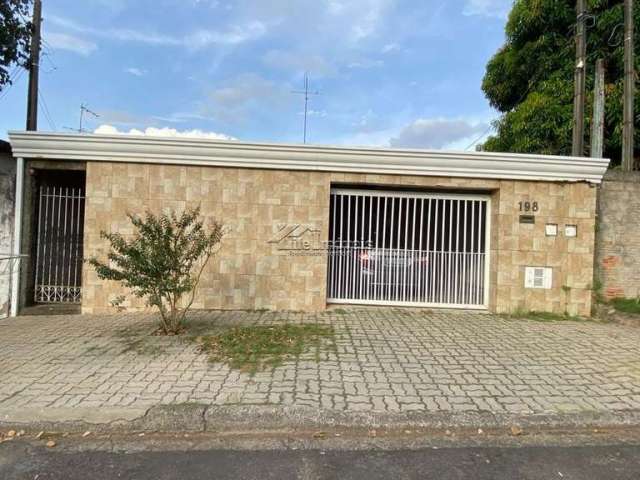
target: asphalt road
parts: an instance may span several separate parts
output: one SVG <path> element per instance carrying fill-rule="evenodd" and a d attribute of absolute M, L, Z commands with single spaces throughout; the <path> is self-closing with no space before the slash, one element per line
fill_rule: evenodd
<path fill-rule="evenodd" d="M 640 446 L 630 445 L 563 447 L 485 447 L 376 451 L 270 450 L 261 451 L 217 450 L 193 451 L 146 451 L 134 453 L 113 453 L 106 451 L 86 451 L 68 452 L 17 441 L 0 444 L 0 480 L 51 480 L 154 479 L 234 479 L 361 479 L 365 480 L 388 479 L 473 479 L 477 480 L 520 479 L 608 479 L 640 479 Z"/>

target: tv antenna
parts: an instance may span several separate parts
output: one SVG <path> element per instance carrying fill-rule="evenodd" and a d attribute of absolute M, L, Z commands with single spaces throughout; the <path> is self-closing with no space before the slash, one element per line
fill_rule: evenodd
<path fill-rule="evenodd" d="M 304 120 L 303 139 L 303 143 L 306 144 L 307 134 L 307 126 L 308 104 L 310 95 L 320 95 L 320 91 L 309 91 L 309 80 L 308 73 L 305 72 L 304 79 L 304 90 L 295 90 L 290 93 L 304 95 Z"/>
<path fill-rule="evenodd" d="M 86 113 L 91 115 L 95 118 L 99 118 L 101 116 L 88 108 L 87 107 L 83 102 L 80 106 L 80 114 L 79 127 L 79 131 L 81 134 L 84 130 L 83 129 L 83 124 L 84 114 Z"/>
<path fill-rule="evenodd" d="M 86 131 L 83 126 L 84 118 L 85 114 L 88 114 L 96 118 L 100 118 L 100 115 L 90 110 L 83 102 L 80 106 L 79 128 L 77 129 L 70 127 L 65 126 L 64 129 L 78 132 L 79 133 L 83 133 Z"/>

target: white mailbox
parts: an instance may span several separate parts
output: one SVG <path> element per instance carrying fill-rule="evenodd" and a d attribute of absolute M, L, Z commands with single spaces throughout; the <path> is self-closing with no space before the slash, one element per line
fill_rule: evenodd
<path fill-rule="evenodd" d="M 527 266 L 529 267 L 525 267 L 525 288 L 552 289 L 552 268 L 548 267 L 531 267 Z"/>

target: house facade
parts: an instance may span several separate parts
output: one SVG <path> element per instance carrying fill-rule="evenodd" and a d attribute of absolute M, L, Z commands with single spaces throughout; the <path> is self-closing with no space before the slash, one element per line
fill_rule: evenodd
<path fill-rule="evenodd" d="M 158 212 L 200 206 L 203 217 L 218 220 L 228 228 L 220 250 L 204 273 L 194 306 L 207 309 L 265 309 L 319 311 L 331 304 L 358 304 L 466 308 L 501 313 L 530 310 L 589 315 L 592 297 L 597 189 L 609 162 L 602 159 L 507 154 L 321 147 L 150 137 L 10 132 L 10 140 L 19 171 L 16 204 L 23 222 L 16 236 L 19 253 L 28 255 L 15 281 L 19 307 L 34 303 L 77 302 L 87 314 L 113 312 L 112 301 L 124 294 L 126 309 L 145 309 L 143 301 L 130 295 L 116 283 L 100 280 L 84 260 L 92 256 L 105 257 L 108 247 L 99 232 L 134 233 L 126 213 Z"/>

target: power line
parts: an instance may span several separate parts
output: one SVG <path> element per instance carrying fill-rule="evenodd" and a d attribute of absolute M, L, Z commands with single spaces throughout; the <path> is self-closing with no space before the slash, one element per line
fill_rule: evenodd
<path fill-rule="evenodd" d="M 465 151 L 469 150 L 472 147 L 482 139 L 485 135 L 491 131 L 494 127 L 492 124 L 490 124 L 487 129 L 470 144 L 465 148 Z"/>
<path fill-rule="evenodd" d="M 45 70 L 43 73 L 49 74 L 55 72 L 58 68 L 56 64 L 50 59 L 50 54 L 45 52 L 41 58 L 44 58 L 48 60 L 51 65 L 51 67 L 49 70 Z M 43 66 L 40 67 L 43 68 Z"/>
<path fill-rule="evenodd" d="M 57 129 L 56 125 L 51 115 L 43 94 L 41 90 L 39 88 L 39 98 L 42 109 L 46 119 L 53 131 L 56 131 Z"/>
<path fill-rule="evenodd" d="M 24 74 L 25 70 L 19 67 L 14 68 L 14 72 L 18 69 L 19 69 L 16 76 L 11 80 L 11 82 L 6 88 L 3 92 L 0 92 L 0 100 L 4 99 L 8 94 L 13 85 L 18 82 L 23 74 Z"/>
<path fill-rule="evenodd" d="M 42 97 L 38 99 L 39 104 L 47 122 L 48 123 L 51 130 L 51 131 L 55 131 L 56 129 L 53 123 L 51 118 L 48 114 L 46 110 L 45 105 L 42 100 Z"/>

